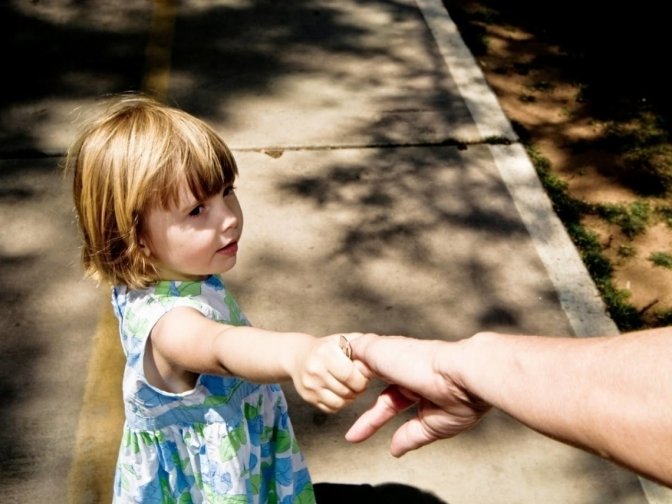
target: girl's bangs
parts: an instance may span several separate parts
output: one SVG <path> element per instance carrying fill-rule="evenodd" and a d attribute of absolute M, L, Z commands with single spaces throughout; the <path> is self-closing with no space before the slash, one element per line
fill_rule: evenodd
<path fill-rule="evenodd" d="M 220 192 L 228 185 L 233 183 L 237 174 L 236 163 L 226 145 L 213 133 L 208 132 L 203 142 L 195 145 L 191 142 L 177 141 L 176 152 L 166 157 L 171 160 L 172 166 L 158 172 L 165 174 L 160 184 L 158 196 L 159 202 L 163 208 L 178 205 L 181 187 L 186 183 L 193 196 L 200 201 Z"/>

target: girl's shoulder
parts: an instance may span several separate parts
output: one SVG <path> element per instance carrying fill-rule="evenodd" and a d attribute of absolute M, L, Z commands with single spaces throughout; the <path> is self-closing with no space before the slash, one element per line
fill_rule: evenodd
<path fill-rule="evenodd" d="M 235 325 L 250 325 L 235 300 L 218 276 L 212 275 L 201 281 L 160 281 L 144 289 L 129 289 L 124 286 L 116 286 L 113 291 L 113 303 L 117 316 L 121 319 L 131 314 L 135 317 L 143 313 L 153 319 L 164 314 L 173 307 L 184 306 L 195 308 L 209 318 Z"/>
<path fill-rule="evenodd" d="M 166 280 L 158 282 L 149 287 L 153 296 L 164 298 L 208 298 L 218 297 L 227 293 L 226 289 L 222 281 L 218 276 L 212 275 L 203 280 L 195 281 L 178 281 Z"/>

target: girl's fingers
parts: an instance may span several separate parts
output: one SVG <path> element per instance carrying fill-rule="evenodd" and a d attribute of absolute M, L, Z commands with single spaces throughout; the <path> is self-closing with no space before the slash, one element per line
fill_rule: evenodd
<path fill-rule="evenodd" d="M 349 343 L 344 335 L 336 335 L 325 338 L 307 364 L 301 380 L 301 387 L 304 391 L 309 401 L 326 411 L 334 411 L 342 408 L 366 388 L 368 379 L 362 371 L 365 366 L 361 363 L 355 363 L 348 358 L 347 349 L 343 347 Z"/>
<path fill-rule="evenodd" d="M 353 362 L 350 357 L 350 351 L 349 342 L 345 339 L 345 335 L 340 335 L 339 343 L 339 355 L 334 355 L 334 359 L 329 369 L 330 374 L 341 383 L 348 387 L 351 392 L 357 394 L 365 390 L 369 380 L 367 370 L 365 365 L 359 361 Z"/>
<path fill-rule="evenodd" d="M 339 380 L 334 376 L 330 374 L 323 377 L 323 381 L 320 387 L 326 393 L 330 393 L 336 396 L 346 399 L 353 399 L 356 397 L 356 393 L 345 383 Z"/>
<path fill-rule="evenodd" d="M 337 370 L 331 373 L 333 377 L 349 390 L 350 394 L 359 394 L 365 390 L 369 380 L 361 371 L 358 367 L 357 363 L 349 362 L 347 369 L 343 370 Z"/>
<path fill-rule="evenodd" d="M 312 393 L 318 400 L 322 400 L 322 397 L 338 397 L 347 400 L 352 400 L 356 397 L 356 393 L 350 387 L 336 376 L 338 372 L 326 366 L 303 376 L 302 388 Z M 354 367 L 351 362 L 348 361 L 348 366 Z"/>
<path fill-rule="evenodd" d="M 336 394 L 328 390 L 324 390 L 320 392 L 319 397 L 315 404 L 320 409 L 328 413 L 334 413 L 340 410 L 352 401 L 355 398 L 347 398 Z"/>

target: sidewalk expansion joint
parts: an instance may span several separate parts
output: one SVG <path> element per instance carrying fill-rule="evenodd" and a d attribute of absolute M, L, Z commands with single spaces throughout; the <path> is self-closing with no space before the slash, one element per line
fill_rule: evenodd
<path fill-rule="evenodd" d="M 456 147 L 460 150 L 466 150 L 469 146 L 488 145 L 511 145 L 521 142 L 504 137 L 491 137 L 477 140 L 460 140 L 451 138 L 437 141 L 411 142 L 387 142 L 359 144 L 307 145 L 274 146 L 254 147 L 230 147 L 233 152 L 258 152 L 266 154 L 272 157 L 280 157 L 284 151 L 304 151 L 370 149 L 420 148 L 435 147 Z M 27 149 L 4 152 L 0 152 L 0 161 L 60 158 L 64 158 L 68 153 L 64 151 L 56 152 L 49 152 L 33 149 Z"/>
<path fill-rule="evenodd" d="M 233 152 L 258 152 L 266 154 L 272 157 L 280 157 L 284 151 L 294 151 L 349 150 L 415 148 L 455 147 L 459 150 L 466 150 L 469 146 L 488 145 L 509 145 L 521 143 L 519 140 L 514 140 L 504 137 L 492 137 L 476 140 L 460 140 L 451 138 L 437 141 L 407 142 L 377 142 L 361 144 L 352 144 L 298 145 L 253 147 L 230 147 Z"/>

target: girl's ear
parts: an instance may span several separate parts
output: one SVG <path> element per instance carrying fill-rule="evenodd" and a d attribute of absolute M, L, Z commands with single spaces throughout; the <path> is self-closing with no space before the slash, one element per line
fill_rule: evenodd
<path fill-rule="evenodd" d="M 139 243 L 139 247 L 141 251 L 146 258 L 150 258 L 151 256 L 151 251 L 144 238 L 140 238 Z"/>

